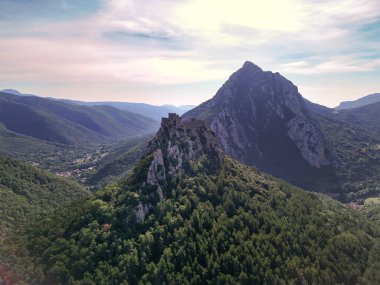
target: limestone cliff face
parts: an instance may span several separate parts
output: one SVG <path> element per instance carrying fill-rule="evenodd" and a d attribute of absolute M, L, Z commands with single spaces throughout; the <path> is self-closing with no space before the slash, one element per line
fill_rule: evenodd
<path fill-rule="evenodd" d="M 311 165 L 318 168 L 330 164 L 330 161 L 326 158 L 324 141 L 321 133 L 316 127 L 314 123 L 306 116 L 302 113 L 299 114 L 287 123 L 288 130 L 287 132 L 288 136 L 292 139 L 300 151 L 304 159 Z"/>
<path fill-rule="evenodd" d="M 214 133 L 207 127 L 203 121 L 194 119 L 189 121 L 184 121 L 176 114 L 170 113 L 168 118 L 163 118 L 160 129 L 154 138 L 150 141 L 146 155 L 152 157 L 148 170 L 146 180 L 141 187 L 148 187 L 157 193 L 160 200 L 164 200 L 167 195 L 167 191 L 171 191 L 173 189 L 166 189 L 171 179 L 185 175 L 191 175 L 199 170 L 206 172 L 211 172 L 221 167 L 223 160 L 223 153 Z M 135 210 L 136 216 L 138 221 L 143 221 L 152 205 L 140 201 Z M 139 192 L 143 192 L 142 188 Z"/>
<path fill-rule="evenodd" d="M 183 115 L 183 119 L 188 120 L 192 118 L 197 118 L 205 121 L 216 134 L 221 143 L 223 150 L 234 158 L 292 182 L 299 169 L 308 168 L 311 172 L 313 167 L 318 169 L 330 164 L 323 136 L 314 120 L 310 117 L 303 100 L 296 86 L 278 73 L 267 72 L 250 62 L 245 62 L 243 66 L 228 79 L 213 98 Z"/>

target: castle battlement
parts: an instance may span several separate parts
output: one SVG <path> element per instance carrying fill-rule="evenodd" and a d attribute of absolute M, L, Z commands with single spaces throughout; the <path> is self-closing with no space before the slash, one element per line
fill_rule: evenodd
<path fill-rule="evenodd" d="M 175 126 L 173 127 L 178 127 L 181 123 L 181 119 L 178 114 L 174 113 L 169 113 L 168 116 L 168 118 L 162 118 L 161 127 L 167 126 L 168 127 Z"/>

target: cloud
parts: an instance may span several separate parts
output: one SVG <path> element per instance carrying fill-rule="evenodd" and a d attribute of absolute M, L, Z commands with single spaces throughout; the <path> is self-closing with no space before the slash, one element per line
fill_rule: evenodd
<path fill-rule="evenodd" d="M 100 1 L 96 0 L 58 0 L 54 1 L 48 0 L 0 0 L 0 17 L 2 21 L 6 20 L 11 22 L 35 20 L 36 19 L 54 20 L 61 19 L 71 19 L 95 12 L 100 6 Z"/>
<path fill-rule="evenodd" d="M 378 70 L 380 67 L 380 59 L 370 60 L 357 59 L 353 59 L 350 57 L 336 57 L 323 62 L 316 62 L 312 63 L 305 61 L 290 62 L 278 66 L 278 70 L 285 73 L 294 74 L 331 74 L 335 73 L 340 74 L 348 73 L 369 72 Z"/>
<path fill-rule="evenodd" d="M 15 1 L 5 0 L 0 3 L 0 73 L 2 80 L 10 85 L 22 82 L 55 85 L 62 89 L 65 84 L 87 84 L 91 82 L 104 83 L 99 89 L 99 95 L 112 84 L 130 84 L 163 86 L 207 82 L 222 82 L 246 60 L 251 60 L 263 67 L 288 75 L 316 77 L 327 74 L 346 74 L 378 71 L 380 67 L 379 60 L 380 41 L 376 22 L 380 22 L 380 2 L 376 0 L 335 0 L 323 1 L 301 0 L 278 1 L 240 0 L 231 1 L 223 0 L 149 0 L 130 0 L 76 1 L 72 0 L 52 1 L 43 0 L 29 1 Z M 128 88 L 122 92 L 129 93 Z"/>

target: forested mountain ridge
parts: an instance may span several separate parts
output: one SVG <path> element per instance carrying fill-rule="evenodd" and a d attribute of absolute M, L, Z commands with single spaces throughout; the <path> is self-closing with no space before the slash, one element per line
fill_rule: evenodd
<path fill-rule="evenodd" d="M 23 278 L 31 284 L 208 284 L 377 284 L 380 280 L 378 268 L 380 260 L 380 228 L 339 203 L 296 188 L 286 183 L 263 174 L 225 156 L 222 152 L 215 135 L 200 121 L 184 122 L 174 114 L 164 121 L 156 137 L 151 140 L 147 152 L 136 166 L 131 175 L 118 183 L 106 187 L 87 200 L 58 211 L 28 230 L 25 237 L 20 237 L 17 247 L 26 247 L 31 258 L 20 259 L 26 265 Z"/>
<path fill-rule="evenodd" d="M 130 112 L 121 110 L 107 106 L 94 106 L 94 107 L 74 105 L 35 96 L 19 96 L 6 93 L 0 93 L 0 122 L 9 130 L 24 135 L 33 137 L 45 141 L 66 144 L 93 144 L 142 135 L 151 133 L 157 130 L 159 123 L 153 119 Z"/>

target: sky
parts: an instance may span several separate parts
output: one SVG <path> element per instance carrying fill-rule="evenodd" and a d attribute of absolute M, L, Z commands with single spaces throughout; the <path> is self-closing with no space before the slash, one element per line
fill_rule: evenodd
<path fill-rule="evenodd" d="M 43 96 L 91 101 L 118 101 L 141 102 L 159 105 L 166 104 L 198 104 L 212 97 L 233 72 L 242 66 L 247 59 L 258 65 L 264 70 L 279 72 L 294 83 L 305 98 L 317 103 L 333 107 L 341 101 L 351 100 L 380 91 L 380 1 L 374 0 L 209 0 L 0 0 L 0 89 L 11 88 L 27 93 Z"/>

